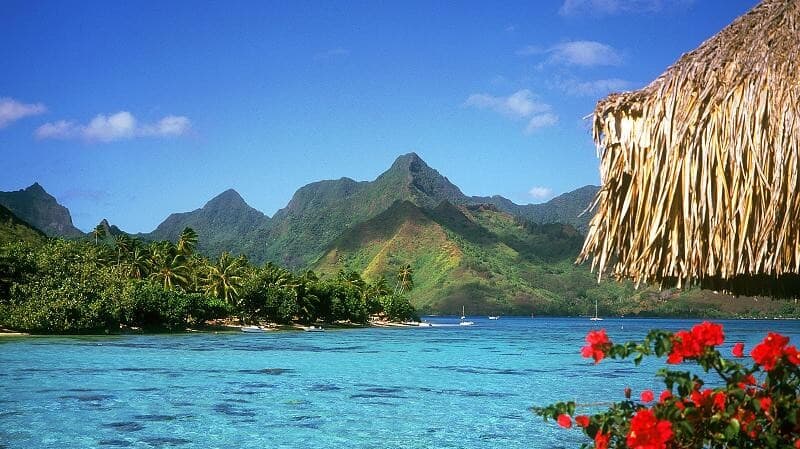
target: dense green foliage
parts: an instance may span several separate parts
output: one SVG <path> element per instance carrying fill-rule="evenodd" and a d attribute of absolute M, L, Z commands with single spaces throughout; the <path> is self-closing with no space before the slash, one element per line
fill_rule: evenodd
<path fill-rule="evenodd" d="M 340 322 L 365 323 L 371 314 L 400 319 L 414 318 L 416 314 L 405 297 L 389 295 L 384 282 L 369 285 L 356 273 L 341 273 L 332 279 L 319 279 L 312 271 L 297 275 L 271 264 L 255 268 L 243 257 L 233 257 L 224 252 L 216 261 L 209 261 L 193 252 L 198 240 L 193 230 L 185 228 L 176 244 L 162 240 L 146 245 L 141 241 L 119 234 L 112 245 L 102 243 L 102 229 L 91 240 L 75 241 L 52 239 L 36 243 L 17 243 L 0 246 L 0 327 L 36 333 L 98 333 L 117 332 L 123 326 L 155 330 L 173 331 L 204 324 L 207 320 L 236 316 L 247 322 Z"/>
<path fill-rule="evenodd" d="M 470 314 L 593 315 L 595 300 L 599 305 L 600 314 L 606 316 L 654 316 L 739 317 L 794 316 L 800 312 L 798 303 L 760 298 L 737 298 L 698 289 L 659 292 L 656 288 L 634 289 L 630 283 L 598 282 L 587 266 L 575 266 L 574 262 L 584 238 L 572 226 L 560 224 L 536 224 L 504 212 L 491 205 L 456 206 L 446 202 L 432 209 L 422 208 L 408 201 L 394 203 L 387 211 L 348 230 L 333 243 L 313 268 L 323 273 L 335 273 L 342 269 L 360 272 L 366 279 L 391 278 L 406 265 L 413 267 L 415 290 L 409 293 L 413 306 L 425 313 L 459 314 L 463 305 Z"/>
<path fill-rule="evenodd" d="M 34 242 L 41 241 L 45 238 L 45 234 L 19 218 L 8 209 L 0 204 L 0 244 L 4 244 L 18 242 Z"/>

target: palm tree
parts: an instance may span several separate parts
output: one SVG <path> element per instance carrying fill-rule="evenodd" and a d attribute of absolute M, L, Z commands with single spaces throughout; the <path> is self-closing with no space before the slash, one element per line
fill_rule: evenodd
<path fill-rule="evenodd" d="M 376 296 L 385 296 L 389 294 L 388 283 L 385 277 L 382 276 L 369 286 L 370 293 Z"/>
<path fill-rule="evenodd" d="M 95 239 L 95 244 L 96 246 L 99 242 L 99 238 L 104 238 L 106 235 L 106 230 L 102 223 L 96 226 L 91 232 Z"/>
<path fill-rule="evenodd" d="M 367 284 L 366 283 L 358 272 L 354 271 L 347 271 L 341 270 L 338 274 L 338 278 L 340 282 L 346 285 L 353 287 L 359 291 L 359 292 L 363 292 Z"/>
<path fill-rule="evenodd" d="M 189 271 L 185 264 L 185 257 L 181 253 L 165 259 L 159 258 L 154 266 L 154 271 L 150 273 L 149 278 L 161 282 L 165 290 L 172 290 L 176 287 L 181 287 L 187 285 L 189 281 Z"/>
<path fill-rule="evenodd" d="M 123 256 L 127 257 L 133 245 L 133 242 L 131 238 L 124 234 L 114 236 L 114 241 L 117 251 L 117 266 L 120 266 Z"/>
<path fill-rule="evenodd" d="M 198 241 L 198 236 L 196 232 L 190 227 L 185 227 L 181 233 L 177 242 L 177 248 L 178 252 L 186 256 L 190 255 L 193 253 Z"/>
<path fill-rule="evenodd" d="M 152 271 L 149 276 L 150 279 L 157 280 L 161 283 L 165 289 L 171 290 L 178 286 L 183 286 L 187 284 L 189 279 L 189 271 L 185 264 L 185 256 L 178 253 L 176 248 L 171 242 L 165 241 L 155 242 L 150 245 Z"/>
<path fill-rule="evenodd" d="M 409 264 L 407 264 L 401 268 L 401 269 L 398 273 L 397 278 L 398 282 L 395 289 L 395 292 L 401 294 L 406 291 L 410 291 L 414 287 L 413 280 L 413 270 Z"/>
<path fill-rule="evenodd" d="M 235 306 L 235 301 L 239 294 L 239 290 L 242 284 L 245 265 L 245 259 L 241 257 L 237 258 L 233 258 L 229 253 L 223 252 L 216 264 L 209 265 L 205 276 L 202 280 L 206 293 L 223 300 Z"/>
<path fill-rule="evenodd" d="M 148 275 L 152 266 L 151 260 L 151 256 L 147 249 L 142 247 L 141 244 L 137 244 L 138 241 L 134 241 L 133 249 L 127 262 L 127 269 L 129 278 L 141 279 Z"/>

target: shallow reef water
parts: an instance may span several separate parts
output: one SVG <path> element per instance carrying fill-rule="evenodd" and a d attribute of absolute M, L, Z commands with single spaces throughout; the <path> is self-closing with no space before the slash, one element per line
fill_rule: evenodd
<path fill-rule="evenodd" d="M 321 333 L 275 332 L 262 334 L 208 333 L 90 337 L 39 337 L 3 338 L 0 347 L 0 449 L 57 448 L 308 448 L 578 448 L 584 439 L 578 430 L 563 430 L 531 413 L 530 407 L 567 399 L 589 404 L 620 400 L 625 387 L 658 389 L 660 384 L 654 373 L 664 360 L 648 360 L 638 369 L 629 361 L 604 361 L 597 366 L 578 355 L 587 331 L 603 327 L 616 342 L 643 337 L 650 328 L 676 329 L 689 328 L 699 320 L 609 319 L 599 322 L 573 318 L 471 318 L 475 326 L 457 326 L 457 318 L 428 317 L 437 326 L 414 328 L 377 328 L 330 330 Z M 727 354 L 734 341 L 745 341 L 750 348 L 770 330 L 788 334 L 796 345 L 800 337 L 800 321 L 723 321 L 727 337 L 722 351 Z"/>

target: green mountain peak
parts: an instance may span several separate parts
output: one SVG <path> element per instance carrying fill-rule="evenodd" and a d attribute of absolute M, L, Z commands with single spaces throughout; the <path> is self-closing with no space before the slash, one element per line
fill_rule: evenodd
<path fill-rule="evenodd" d="M 0 204 L 9 209 L 14 215 L 50 236 L 79 237 L 85 235 L 74 226 L 68 209 L 57 202 L 56 198 L 49 194 L 39 183 L 35 182 L 30 186 L 22 190 L 7 192 L 0 192 Z"/>

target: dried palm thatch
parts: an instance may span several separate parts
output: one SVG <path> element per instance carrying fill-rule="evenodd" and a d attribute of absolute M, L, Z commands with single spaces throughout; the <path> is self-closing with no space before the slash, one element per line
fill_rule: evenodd
<path fill-rule="evenodd" d="M 771 279 L 800 272 L 800 48 L 800 0 L 766 0 L 693 51 L 684 55 L 657 80 L 639 91 L 611 95 L 598 103 L 594 115 L 593 131 L 601 164 L 602 185 L 594 204 L 596 210 L 579 261 L 592 258 L 592 270 L 635 281 L 677 284 L 726 280 L 742 281 L 742 276 Z"/>

